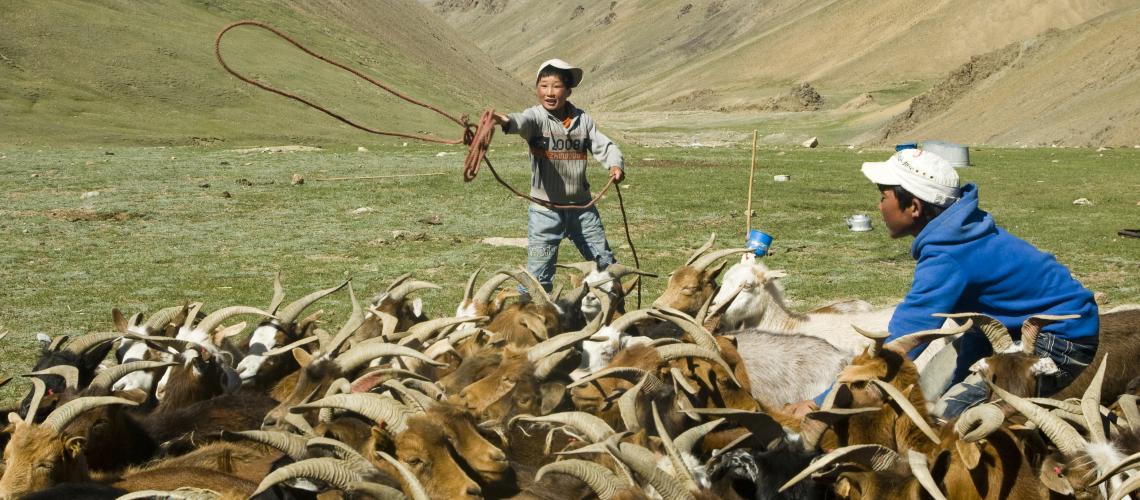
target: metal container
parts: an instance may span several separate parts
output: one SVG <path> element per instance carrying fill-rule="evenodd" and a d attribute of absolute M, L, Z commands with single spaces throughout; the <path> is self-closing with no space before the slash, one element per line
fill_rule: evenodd
<path fill-rule="evenodd" d="M 933 153 L 948 161 L 954 168 L 970 166 L 968 147 L 964 145 L 940 141 L 924 141 L 922 145 L 922 149 Z"/>
<path fill-rule="evenodd" d="M 864 214 L 857 214 L 847 218 L 845 220 L 850 231 L 857 232 L 864 232 L 872 230 L 870 217 Z"/>

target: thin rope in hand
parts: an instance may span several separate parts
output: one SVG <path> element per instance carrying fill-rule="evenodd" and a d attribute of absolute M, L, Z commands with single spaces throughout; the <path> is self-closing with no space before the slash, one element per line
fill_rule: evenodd
<path fill-rule="evenodd" d="M 632 241 L 629 228 L 628 219 L 620 187 L 618 184 L 614 184 L 617 195 L 627 242 L 629 244 L 635 267 L 640 269 L 640 264 L 635 247 Z M 637 276 L 637 309 L 641 309 L 642 289 L 642 281 L 641 276 Z M 611 178 L 611 184 L 613 183 Z"/>

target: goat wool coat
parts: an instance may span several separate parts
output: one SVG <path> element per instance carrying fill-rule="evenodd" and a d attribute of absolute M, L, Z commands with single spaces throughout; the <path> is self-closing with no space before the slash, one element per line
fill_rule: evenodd
<path fill-rule="evenodd" d="M 890 334 L 887 341 L 915 332 L 940 327 L 944 320 L 931 315 L 937 313 L 977 312 L 986 314 L 998 320 L 1009 329 L 1014 340 L 1020 340 L 1020 326 L 1029 316 L 1043 314 L 1064 315 L 1075 314 L 1081 317 L 1047 325 L 1042 329 L 1057 337 L 1083 343 L 1094 343 L 1099 329 L 1098 309 L 1091 292 L 1071 276 L 1070 270 L 1048 254 L 997 226 L 990 214 L 978 208 L 978 187 L 971 183 L 961 188 L 961 199 L 932 220 L 915 238 L 910 252 L 917 262 L 911 289 L 894 313 L 888 327 Z M 917 349 L 909 354 L 913 357 L 922 351 Z"/>

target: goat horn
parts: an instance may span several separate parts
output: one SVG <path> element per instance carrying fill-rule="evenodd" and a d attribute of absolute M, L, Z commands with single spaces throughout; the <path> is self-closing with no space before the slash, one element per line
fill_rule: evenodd
<path fill-rule="evenodd" d="M 412 272 L 407 272 L 396 277 L 386 288 L 385 291 L 387 293 L 392 291 L 393 289 L 402 284 L 412 277 Z"/>
<path fill-rule="evenodd" d="M 279 269 L 275 274 L 273 285 L 273 295 L 267 309 L 270 313 L 276 313 L 284 299 L 285 293 L 281 281 L 281 272 Z"/>
<path fill-rule="evenodd" d="M 1101 360 L 1100 365 L 1092 381 L 1086 389 L 1081 400 L 1082 412 L 1086 421 L 1092 443 L 1106 443 L 1107 439 L 1100 411 L 1100 402 L 1104 377 L 1110 354 L 1106 354 Z"/>
<path fill-rule="evenodd" d="M 642 447 L 630 443 L 606 441 L 607 447 L 612 454 L 636 473 L 647 480 L 665 500 L 693 499 L 693 495 L 680 483 L 674 478 L 656 466 L 652 452 Z"/>
<path fill-rule="evenodd" d="M 424 394 L 430 398 L 437 401 L 444 399 L 446 395 L 440 387 L 435 382 L 419 378 L 410 378 L 400 381 L 408 388 Z"/>
<path fill-rule="evenodd" d="M 316 301 L 340 290 L 350 283 L 347 280 L 342 283 L 334 287 L 313 292 L 285 306 L 277 315 L 278 320 L 280 324 L 285 325 L 292 324 L 302 312 Z"/>
<path fill-rule="evenodd" d="M 410 348 L 384 342 L 380 339 L 371 339 L 371 340 L 360 343 L 335 358 L 335 362 L 341 369 L 342 373 L 351 373 L 362 365 L 380 357 L 410 357 L 430 365 L 440 367 L 447 364 L 433 360 L 422 353 Z"/>
<path fill-rule="evenodd" d="M 538 470 L 534 479 L 537 484 L 546 473 L 556 473 L 570 475 L 586 483 L 601 500 L 611 500 L 620 489 L 624 489 L 621 479 L 609 469 L 598 463 L 577 459 L 571 459 L 547 464 Z"/>
<path fill-rule="evenodd" d="M 541 382 L 546 380 L 553 372 L 555 368 L 559 365 L 573 352 L 569 350 L 563 350 L 542 359 L 534 364 L 534 373 L 537 380 Z"/>
<path fill-rule="evenodd" d="M 428 408 L 437 402 L 425 394 L 409 388 L 398 380 L 394 379 L 390 379 L 383 382 L 381 385 L 389 388 L 400 394 L 406 406 L 421 413 L 426 412 Z"/>
<path fill-rule="evenodd" d="M 384 451 L 377 451 L 376 454 L 393 466 L 396 469 L 402 480 L 401 482 L 407 492 L 413 500 L 431 500 L 425 488 L 412 471 L 404 464 Z"/>
<path fill-rule="evenodd" d="M 184 306 L 173 306 L 161 309 L 149 317 L 145 324 L 144 329 L 147 334 L 152 334 L 165 328 L 182 310 Z"/>
<path fill-rule="evenodd" d="M 467 281 L 464 288 L 464 294 L 461 303 L 463 305 L 470 304 L 474 296 L 475 284 L 480 273 L 484 270 L 484 266 L 479 266 L 470 276 Z"/>
<path fill-rule="evenodd" d="M 955 423 L 955 430 L 963 441 L 973 443 L 985 438 L 1001 427 L 1006 417 L 1000 408 L 993 404 L 983 404 L 967 409 Z"/>
<path fill-rule="evenodd" d="M 603 441 L 616 433 L 605 421 L 598 417 L 589 413 L 577 411 L 568 411 L 543 416 L 521 415 L 511 418 L 508 422 L 508 427 L 520 420 L 530 422 L 557 423 L 575 428 L 594 443 Z"/>
<path fill-rule="evenodd" d="M 135 491 L 116 497 L 116 500 L 150 500 L 154 499 L 175 500 L 212 500 L 221 498 L 220 494 L 214 490 L 188 487 L 180 487 L 172 491 L 154 490 L 141 490 Z"/>
<path fill-rule="evenodd" d="M 698 393 L 698 389 L 692 385 L 686 376 L 676 367 L 669 367 L 669 373 L 672 377 L 675 383 L 681 387 L 686 393 L 694 395 Z"/>
<path fill-rule="evenodd" d="M 489 319 L 487 316 L 461 316 L 457 317 L 438 318 L 416 324 L 411 327 L 402 335 L 393 335 L 391 340 L 402 340 L 401 345 L 417 340 L 424 342 L 430 338 L 437 331 L 448 327 L 464 323 L 482 321 Z"/>
<path fill-rule="evenodd" d="M 954 319 L 963 318 L 973 320 L 978 326 L 991 344 L 995 353 L 1000 353 L 1009 352 L 1013 346 L 1013 341 L 1009 331 L 1001 322 L 990 316 L 979 313 L 959 313 L 955 314 L 935 314 L 936 317 L 940 317 Z"/>
<path fill-rule="evenodd" d="M 847 459 L 846 463 L 852 463 L 863 466 L 875 472 L 880 472 L 892 469 L 899 457 L 898 452 L 877 444 L 863 444 L 843 447 L 836 449 L 816 460 L 794 477 L 782 485 L 778 491 L 782 493 L 792 486 L 827 466 L 837 462 L 842 459 Z"/>
<path fill-rule="evenodd" d="M 406 423 L 410 410 L 404 405 L 389 397 L 371 393 L 351 393 L 349 394 L 335 394 L 314 402 L 293 406 L 289 411 L 294 413 L 323 408 L 335 408 L 347 410 L 357 413 L 370 419 L 377 423 L 385 423 L 394 431 L 398 433 L 406 430 Z"/>
<path fill-rule="evenodd" d="M 92 333 L 81 336 L 67 343 L 64 347 L 64 351 L 78 355 L 82 355 L 91 349 L 101 344 L 121 338 L 123 334 L 116 332 L 103 332 L 101 333 Z"/>
<path fill-rule="evenodd" d="M 725 421 L 724 417 L 717 419 L 686 430 L 673 440 L 675 446 L 680 452 L 692 454 L 692 450 L 696 443 L 698 441 Z"/>
<path fill-rule="evenodd" d="M 584 262 L 579 262 L 567 264 L 556 264 L 557 267 L 576 270 L 584 276 L 589 274 L 597 269 L 597 263 L 594 261 L 582 261 Z"/>
<path fill-rule="evenodd" d="M 1057 447 L 1066 457 L 1074 457 L 1083 452 L 1087 444 L 1077 431 L 1071 426 L 1059 418 L 1040 407 L 1012 394 L 997 386 L 987 380 L 987 383 L 995 394 L 1035 424 Z"/>
<path fill-rule="evenodd" d="M 738 387 L 742 387 L 741 383 L 736 377 L 733 371 L 722 357 L 717 352 L 692 344 L 673 344 L 655 348 L 665 362 L 675 359 L 692 357 L 705 359 L 713 362 L 725 370 L 731 381 Z"/>
<path fill-rule="evenodd" d="M 338 333 L 321 350 L 329 353 L 336 353 L 350 337 L 354 333 L 363 325 L 365 318 L 360 308 L 360 304 L 356 297 L 350 284 L 349 289 L 351 300 L 353 304 L 353 312 L 345 323 L 338 331 Z"/>
<path fill-rule="evenodd" d="M 356 450 L 341 441 L 325 437 L 314 437 L 309 439 L 306 443 L 306 448 L 322 448 L 330 450 L 338 460 L 343 460 L 350 470 L 363 476 L 374 475 L 377 471 L 374 465 Z"/>
<path fill-rule="evenodd" d="M 619 415 L 627 431 L 634 432 L 640 430 L 640 422 L 638 421 L 636 409 L 638 400 L 641 399 L 643 391 L 647 385 L 652 385 L 661 386 L 660 382 L 649 373 L 645 373 L 642 378 L 618 398 L 618 403 Z M 646 384 L 652 376 L 655 383 Z"/>
<path fill-rule="evenodd" d="M 946 500 L 946 497 L 942 493 L 931 474 L 926 456 L 914 450 L 908 450 L 907 457 L 907 461 L 911 472 L 930 496 L 935 500 Z"/>
<path fill-rule="evenodd" d="M 306 438 L 296 434 L 278 431 L 268 431 L 254 430 L 237 432 L 221 430 L 221 438 L 227 441 L 248 440 L 269 446 L 283 453 L 295 461 L 300 461 L 307 457 Z"/>
<path fill-rule="evenodd" d="M 29 379 L 33 386 L 33 394 L 27 411 L 25 415 L 24 421 L 32 424 L 35 420 L 35 416 L 39 408 L 43 396 L 46 392 L 46 385 L 43 380 L 36 377 L 34 377 Z"/>
<path fill-rule="evenodd" d="M 510 275 L 518 282 L 526 288 L 534 304 L 542 308 L 549 307 L 553 307 L 553 303 L 544 288 L 530 272 L 524 269 L 516 271 L 510 271 Z"/>
<path fill-rule="evenodd" d="M 319 337 L 314 335 L 308 337 L 302 338 L 284 346 L 274 348 L 262 353 L 262 357 L 272 357 L 287 353 L 291 353 L 293 349 L 308 344 L 319 341 Z"/>
<path fill-rule="evenodd" d="M 158 369 L 177 365 L 178 363 L 167 361 L 162 362 L 158 361 L 134 361 L 123 364 L 110 367 L 102 371 L 94 377 L 88 386 L 88 391 L 96 391 L 102 393 L 107 393 L 118 380 L 127 375 L 133 372 L 141 370 Z"/>
<path fill-rule="evenodd" d="M 199 331 L 210 333 L 223 322 L 232 317 L 243 314 L 252 314 L 270 318 L 274 317 L 272 314 L 256 308 L 247 306 L 230 306 L 218 310 L 211 313 L 204 318 L 196 325 L 195 329 Z"/>
<path fill-rule="evenodd" d="M 1140 489 L 1140 475 L 1135 475 L 1128 480 L 1117 489 L 1109 500 L 1121 500 L 1132 493 Z"/>
<path fill-rule="evenodd" d="M 284 418 L 285 422 L 291 425 L 295 429 L 306 435 L 313 435 L 314 430 L 307 420 L 301 414 L 287 413 Z"/>
<path fill-rule="evenodd" d="M 360 498 L 360 497 L 377 500 L 407 500 L 407 496 L 401 490 L 382 484 L 363 481 L 350 484 L 344 492 L 349 494 L 348 498 Z"/>
<path fill-rule="evenodd" d="M 701 246 L 694 251 L 687 259 L 685 263 L 686 266 L 690 266 L 701 256 L 711 248 L 714 243 L 716 237 L 716 233 L 712 233 L 707 241 Z"/>
<path fill-rule="evenodd" d="M 1038 335 L 1043 327 L 1052 323 L 1072 319 L 1078 319 L 1080 315 L 1035 315 L 1028 318 L 1024 321 L 1021 329 L 1022 341 L 1022 349 L 1025 354 L 1034 355 L 1035 343 Z"/>
<path fill-rule="evenodd" d="M 614 320 L 609 326 L 619 333 L 622 333 L 637 323 L 651 318 L 650 311 L 653 309 L 640 309 L 629 312 Z"/>
<path fill-rule="evenodd" d="M 657 408 L 656 402 L 651 402 L 651 410 L 654 420 L 656 431 L 665 449 L 674 470 L 674 476 L 680 478 L 683 484 L 692 492 L 697 492 L 699 488 L 690 471 L 685 463 L 680 451 L 668 433 L 661 419 L 660 414 Z"/>
<path fill-rule="evenodd" d="M 940 439 L 914 405 L 898 388 L 888 382 L 877 379 L 870 379 L 889 396 L 927 437 L 934 443 L 939 443 Z"/>
<path fill-rule="evenodd" d="M 438 285 L 424 281 L 413 280 L 402 284 L 388 291 L 388 298 L 395 302 L 400 302 L 405 300 L 406 296 L 412 293 L 420 290 L 429 289 L 438 290 L 442 288 Z"/>
<path fill-rule="evenodd" d="M 604 314 L 599 314 L 584 328 L 576 332 L 567 333 L 554 336 L 533 346 L 528 350 L 527 355 L 528 360 L 533 363 L 538 361 L 567 347 L 577 344 L 589 338 L 598 332 L 602 325 Z"/>
<path fill-rule="evenodd" d="M 81 397 L 68 402 L 57 408 L 44 419 L 42 426 L 61 434 L 67 425 L 74 419 L 83 412 L 100 406 L 115 405 L 138 406 L 136 402 L 124 398 L 105 396 L 96 397 Z"/>
<path fill-rule="evenodd" d="M 490 303 L 491 297 L 506 280 L 511 279 L 510 271 L 506 269 L 501 269 L 484 283 L 475 293 L 472 297 L 472 304 L 486 305 Z"/>
<path fill-rule="evenodd" d="M 1138 409 L 1137 396 L 1128 394 L 1120 395 L 1117 403 L 1124 415 L 1129 427 L 1134 431 L 1140 432 L 1140 409 Z"/>
<path fill-rule="evenodd" d="M 166 348 L 173 348 L 180 352 L 188 350 L 203 349 L 210 349 L 205 344 L 188 340 L 161 336 L 146 336 L 142 335 L 128 334 L 126 337 L 133 340 L 143 341 L 152 347 L 164 353 Z"/>
<path fill-rule="evenodd" d="M 735 254 L 751 252 L 752 250 L 746 248 L 735 248 L 731 249 L 724 249 L 704 255 L 697 259 L 692 265 L 693 268 L 698 271 L 703 271 L 713 263 L 722 258 Z"/>
<path fill-rule="evenodd" d="M 1123 460 L 1110 469 L 1106 471 L 1097 479 L 1088 486 L 1095 486 L 1120 473 L 1140 465 L 1140 453 L 1134 453 Z"/>
<path fill-rule="evenodd" d="M 348 488 L 350 484 L 362 481 L 362 477 L 345 465 L 344 461 L 328 457 L 321 457 L 302 460 L 277 469 L 267 475 L 261 482 L 250 497 L 256 497 L 278 483 L 299 478 L 310 478 L 319 480 L 341 490 Z"/>
<path fill-rule="evenodd" d="M 713 335 L 697 322 L 696 319 L 681 311 L 671 308 L 663 308 L 658 312 L 649 312 L 652 317 L 668 321 L 678 326 L 692 337 L 695 344 L 714 352 L 720 353 L 720 347 Z"/>
<path fill-rule="evenodd" d="M 658 277 L 658 275 L 654 273 L 643 271 L 637 268 L 615 263 L 607 267 L 605 271 L 609 273 L 615 279 L 619 280 L 622 278 L 631 274 L 648 277 Z"/>
<path fill-rule="evenodd" d="M 58 351 L 63 344 L 67 341 L 69 337 L 64 335 L 51 339 L 47 349 L 50 352 L 54 352 Z"/>
<path fill-rule="evenodd" d="M 964 323 L 950 328 L 943 328 L 920 331 L 903 336 L 896 339 L 887 344 L 888 347 L 901 352 L 908 352 L 923 343 L 940 338 L 959 334 L 970 330 L 974 325 L 973 320 L 968 320 Z"/>
<path fill-rule="evenodd" d="M 198 315 L 204 304 L 200 302 L 196 302 L 192 303 L 188 303 L 182 307 L 186 314 L 182 328 L 186 330 L 191 330 Z"/>
<path fill-rule="evenodd" d="M 37 371 L 26 374 L 25 376 L 31 376 L 52 375 L 61 377 L 64 381 L 66 389 L 70 389 L 74 390 L 78 388 L 79 371 L 77 367 L 70 365 L 61 364 Z"/>
<path fill-rule="evenodd" d="M 704 307 L 704 313 L 698 312 L 698 316 L 694 318 L 703 326 L 710 318 L 715 317 L 723 312 L 726 308 L 730 306 L 733 302 L 745 288 L 743 283 L 735 288 L 722 302 L 712 308 L 712 301 L 715 297 L 715 294 L 710 294 L 710 298 L 706 303 L 707 307 Z"/>
<path fill-rule="evenodd" d="M 877 357 L 881 351 L 885 340 L 889 336 L 889 332 L 885 331 L 873 332 L 862 328 L 856 325 L 852 324 L 852 328 L 861 335 L 874 342 L 872 345 L 867 347 L 867 354 L 873 357 Z"/>
<path fill-rule="evenodd" d="M 617 377 L 630 382 L 636 382 L 649 372 L 643 369 L 635 367 L 609 367 L 588 375 L 574 382 L 567 386 L 568 389 L 584 385 L 598 379 L 608 377 Z"/>

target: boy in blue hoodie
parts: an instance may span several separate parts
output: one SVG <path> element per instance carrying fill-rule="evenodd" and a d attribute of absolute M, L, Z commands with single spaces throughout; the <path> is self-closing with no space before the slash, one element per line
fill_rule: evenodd
<path fill-rule="evenodd" d="M 909 148 L 898 152 L 885 162 L 863 163 L 862 173 L 879 187 L 881 195 L 879 206 L 886 227 L 892 238 L 915 237 L 910 254 L 917 262 L 911 288 L 890 319 L 888 341 L 919 331 L 939 328 L 944 321 L 934 313 L 976 312 L 992 316 L 1007 327 L 1015 341 L 1020 340 L 1020 326 L 1029 316 L 1043 314 L 1079 316 L 1045 326 L 1036 340 L 1035 354 L 1053 359 L 1058 371 L 1037 374 L 1040 396 L 1047 396 L 1070 384 L 1088 365 L 1096 352 L 1099 327 L 1098 310 L 1092 293 L 1071 276 L 1070 271 L 1050 255 L 997 226 L 991 216 L 978 208 L 978 187 L 972 183 L 960 187 L 957 171 L 945 160 L 932 153 Z M 974 329 L 962 336 L 951 386 L 936 407 L 945 418 L 953 417 L 988 398 L 989 390 L 980 376 L 970 374 L 970 367 L 979 360 L 992 355 L 992 347 L 981 331 Z M 912 359 L 922 352 L 920 348 L 908 354 Z"/>

